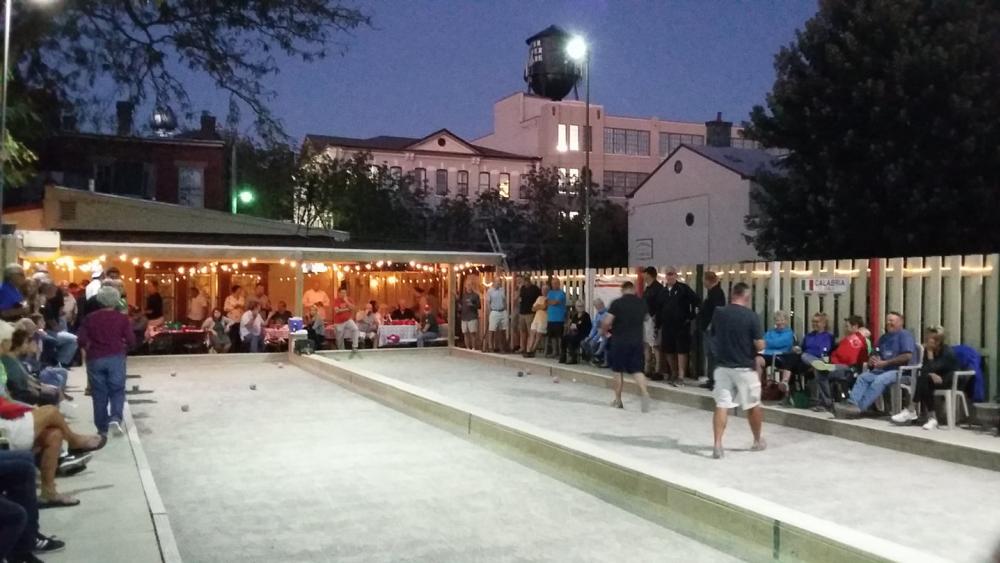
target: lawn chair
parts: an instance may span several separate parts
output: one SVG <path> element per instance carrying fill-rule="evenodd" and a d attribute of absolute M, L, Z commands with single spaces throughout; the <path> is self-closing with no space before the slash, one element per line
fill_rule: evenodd
<path fill-rule="evenodd" d="M 915 395 L 916 384 L 922 368 L 922 361 L 924 353 L 924 348 L 922 344 L 917 344 L 917 362 L 909 365 L 898 368 L 897 372 L 896 381 L 890 386 L 891 404 L 891 414 L 898 414 L 902 409 L 903 400 L 902 393 L 904 390 L 908 393 L 911 401 Z"/>
<path fill-rule="evenodd" d="M 934 397 L 943 397 L 945 401 L 947 428 L 952 429 L 956 426 L 958 402 L 960 403 L 964 412 L 966 419 L 970 416 L 966 395 L 964 391 L 965 385 L 959 385 L 960 380 L 970 381 L 977 375 L 974 370 L 955 371 L 952 378 L 952 384 L 950 389 L 939 389 L 934 392 Z"/>

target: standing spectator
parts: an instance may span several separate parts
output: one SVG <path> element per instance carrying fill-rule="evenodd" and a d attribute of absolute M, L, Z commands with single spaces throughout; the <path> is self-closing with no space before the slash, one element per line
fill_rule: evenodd
<path fill-rule="evenodd" d="M 691 328 L 690 321 L 694 318 L 698 302 L 697 296 L 687 284 L 680 282 L 675 268 L 668 268 L 666 274 L 666 284 L 661 294 L 658 323 L 661 333 L 661 353 L 665 355 L 671 372 L 668 382 L 675 386 L 684 384 L 687 371 L 691 340 Z"/>
<path fill-rule="evenodd" d="M 658 272 L 655 267 L 650 266 L 644 269 L 643 274 L 644 287 L 642 297 L 646 304 L 647 310 L 647 317 L 644 322 L 644 353 L 646 372 L 653 381 L 663 381 L 662 368 L 662 352 L 660 346 L 660 328 L 658 322 L 655 318 L 656 312 L 660 310 L 663 286 L 658 280 Z"/>
<path fill-rule="evenodd" d="M 13 263 L 5 267 L 4 274 L 4 281 L 0 288 L 0 320 L 15 321 L 31 313 L 26 297 L 27 287 L 27 279 L 21 265 Z"/>
<path fill-rule="evenodd" d="M 198 327 L 203 324 L 207 316 L 209 305 L 208 300 L 204 293 L 200 291 L 197 287 L 191 287 L 191 296 L 187 311 L 188 325 Z"/>
<path fill-rule="evenodd" d="M 242 348 L 244 352 L 256 353 L 261 350 L 263 335 L 263 319 L 260 313 L 260 302 L 254 301 L 248 306 L 239 323 L 239 327 L 240 339 L 243 344 Z"/>
<path fill-rule="evenodd" d="M 163 305 L 163 299 L 159 292 L 159 283 L 156 279 L 151 279 L 148 284 L 145 311 L 148 320 L 147 329 L 147 334 L 159 327 L 165 324 Z"/>
<path fill-rule="evenodd" d="M 260 306 L 259 312 L 261 316 L 266 319 L 269 316 L 272 309 L 272 305 L 266 292 L 266 286 L 262 283 L 257 283 L 253 295 L 247 296 L 247 308 L 252 303 L 257 302 Z"/>
<path fill-rule="evenodd" d="M 869 369 L 860 375 L 851 390 L 847 403 L 838 403 L 834 405 L 834 413 L 837 418 L 856 418 L 868 410 L 882 394 L 886 387 L 895 382 L 899 367 L 908 365 L 917 355 L 916 343 L 911 333 L 903 328 L 903 316 L 896 312 L 891 312 L 886 316 L 887 332 L 880 337 L 875 352 L 869 359 Z"/>
<path fill-rule="evenodd" d="M 524 285 L 524 276 L 519 273 L 514 275 L 514 286 L 512 296 L 513 301 L 511 305 L 512 316 L 510 319 L 510 331 L 511 353 L 518 353 L 521 349 L 520 340 L 521 342 L 520 317 L 520 295 L 521 289 Z"/>
<path fill-rule="evenodd" d="M 479 312 L 481 308 L 481 301 L 479 293 L 475 289 L 475 278 L 469 276 L 464 285 L 464 291 L 461 298 L 460 312 L 463 341 L 466 349 L 474 350 L 478 350 L 478 328 Z"/>
<path fill-rule="evenodd" d="M 541 294 L 541 291 L 528 274 L 523 275 L 523 282 L 518 292 L 518 316 L 517 323 L 519 326 L 519 346 L 523 355 L 529 352 L 529 342 L 532 336 L 532 324 L 535 315 L 533 309 L 535 303 Z"/>
<path fill-rule="evenodd" d="M 713 420 L 714 443 L 713 448 L 713 458 L 719 459 L 724 456 L 722 441 L 729 410 L 738 406 L 745 411 L 754 440 L 752 451 L 759 451 L 767 448 L 762 436 L 763 411 L 761 405 L 761 383 L 756 370 L 756 355 L 765 347 L 761 321 L 757 314 L 749 308 L 751 295 L 749 286 L 741 281 L 732 287 L 730 304 L 715 310 L 710 326 L 716 363 L 715 382 L 713 394 L 716 404 Z"/>
<path fill-rule="evenodd" d="M 126 379 L 126 353 L 135 343 L 135 336 L 127 316 L 116 310 L 120 299 L 120 293 L 112 287 L 102 287 L 96 297 L 103 308 L 86 316 L 80 330 L 79 341 L 86 353 L 86 367 L 94 407 L 94 422 L 99 434 L 106 436 L 110 428 L 117 435 L 123 435 L 123 414 Z"/>
<path fill-rule="evenodd" d="M 546 297 L 550 287 L 544 283 L 533 305 L 534 317 L 530 326 L 531 334 L 528 344 L 528 348 L 523 355 L 529 358 L 535 357 L 535 352 L 538 346 L 545 337 L 548 323 L 547 302 Z"/>
<path fill-rule="evenodd" d="M 707 291 L 706 296 L 698 312 L 697 320 L 698 330 L 702 337 L 703 346 L 706 362 L 706 381 L 700 386 L 711 391 L 714 387 L 715 359 L 712 344 L 712 339 L 709 333 L 712 319 L 716 308 L 725 306 L 725 296 L 719 282 L 717 274 L 710 270 L 705 272 L 703 279 Z"/>
<path fill-rule="evenodd" d="M 233 285 L 230 295 L 224 300 L 223 311 L 229 320 L 229 334 L 234 352 L 240 352 L 240 342 L 239 325 L 245 309 L 245 300 L 242 287 L 238 285 Z"/>
<path fill-rule="evenodd" d="M 343 351 L 345 336 L 349 336 L 352 340 L 352 355 L 358 350 L 359 338 L 359 330 L 357 325 L 354 320 L 355 305 L 348 297 L 346 287 L 342 286 L 338 292 L 338 296 L 333 302 L 333 313 L 334 327 L 338 349 Z"/>
<path fill-rule="evenodd" d="M 91 272 L 91 281 L 86 285 L 85 292 L 85 299 L 89 300 L 96 297 L 97 293 L 103 285 L 104 275 L 103 268 L 97 267 Z"/>
<path fill-rule="evenodd" d="M 491 287 L 487 292 L 486 300 L 489 308 L 488 329 L 486 344 L 486 351 L 503 353 L 506 349 L 506 331 L 508 327 L 507 295 L 502 285 L 501 275 L 498 271 L 495 276 Z"/>
<path fill-rule="evenodd" d="M 553 275 L 551 288 L 546 295 L 547 311 L 547 319 L 546 336 L 549 343 L 552 344 L 552 354 L 546 354 L 546 357 L 558 357 L 560 353 L 567 310 L 566 309 L 567 297 L 565 292 L 561 287 L 561 280 L 557 277 Z"/>
<path fill-rule="evenodd" d="M 326 292 L 322 288 L 322 281 L 319 275 L 312 278 L 311 288 L 304 293 L 303 298 L 303 307 L 310 310 L 314 305 L 318 308 L 318 312 L 321 318 L 325 320 L 326 316 L 326 308 L 331 304 L 331 300 Z"/>
<path fill-rule="evenodd" d="M 592 322 L 583 300 L 581 299 L 575 302 L 570 310 L 565 333 L 563 337 L 563 342 L 562 351 L 559 362 L 572 365 L 579 363 L 579 359 L 581 344 L 583 340 L 590 332 L 592 328 Z"/>
<path fill-rule="evenodd" d="M 211 316 L 202 323 L 202 328 L 207 331 L 210 350 L 215 353 L 224 353 L 229 352 L 232 344 L 228 331 L 229 319 L 225 317 L 220 309 L 214 309 Z"/>
<path fill-rule="evenodd" d="M 610 333 L 613 340 L 608 354 L 610 366 L 613 372 L 614 398 L 610 406 L 624 409 L 621 397 L 626 373 L 631 374 L 641 392 L 641 412 L 649 412 L 650 402 L 644 372 L 644 327 L 647 314 L 645 302 L 635 294 L 634 284 L 628 280 L 621 285 L 621 297 L 613 301 L 602 321 L 603 332 L 606 336 Z"/>

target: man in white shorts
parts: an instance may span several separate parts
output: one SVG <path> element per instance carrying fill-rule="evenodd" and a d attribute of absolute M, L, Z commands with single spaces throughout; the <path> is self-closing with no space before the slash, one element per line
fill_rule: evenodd
<path fill-rule="evenodd" d="M 487 351 L 505 352 L 506 331 L 508 327 L 507 294 L 502 286 L 499 271 L 487 293 L 487 304 L 489 309 L 487 342 L 486 340 Z"/>
<path fill-rule="evenodd" d="M 477 278 L 473 277 L 468 277 L 465 284 L 465 289 L 461 299 L 460 311 L 463 340 L 464 345 L 466 349 L 478 350 L 479 322 L 479 313 L 481 306 L 479 293 L 477 292 L 475 287 Z"/>
<path fill-rule="evenodd" d="M 724 454 L 722 439 L 726 426 L 729 409 L 739 406 L 745 411 L 754 439 L 751 451 L 761 451 L 767 447 L 761 436 L 763 417 L 761 402 L 761 384 L 756 369 L 755 357 L 765 346 L 761 321 L 755 312 L 749 308 L 751 295 L 749 285 L 738 282 L 731 290 L 731 301 L 729 305 L 717 308 L 714 313 L 710 329 L 716 361 L 714 395 L 716 405 L 713 420 L 714 443 L 713 458 L 720 459 Z"/>

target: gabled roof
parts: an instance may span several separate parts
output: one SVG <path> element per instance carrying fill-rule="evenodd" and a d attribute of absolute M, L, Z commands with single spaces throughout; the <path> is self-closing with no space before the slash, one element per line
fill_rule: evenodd
<path fill-rule="evenodd" d="M 661 168 L 681 150 L 687 149 L 739 175 L 744 179 L 752 179 L 761 172 L 776 173 L 780 174 L 782 170 L 780 166 L 781 158 L 763 149 L 748 149 L 729 147 L 717 147 L 713 146 L 681 144 L 670 153 L 627 197 L 631 198 L 651 179 L 658 173 Z"/>
<path fill-rule="evenodd" d="M 445 134 L 452 137 L 478 155 L 491 158 L 526 160 L 541 160 L 538 156 L 521 155 L 498 150 L 472 143 L 455 134 L 445 127 L 421 138 L 392 136 L 379 136 L 367 138 L 357 138 L 309 134 L 305 136 L 304 145 L 309 145 L 319 150 L 331 147 L 354 148 L 372 150 L 395 151 L 403 152 L 421 144 L 434 137 Z"/>

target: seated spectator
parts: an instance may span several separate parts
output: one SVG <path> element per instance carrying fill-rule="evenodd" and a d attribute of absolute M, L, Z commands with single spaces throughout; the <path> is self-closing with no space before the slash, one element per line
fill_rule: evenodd
<path fill-rule="evenodd" d="M 530 326 L 531 332 L 528 342 L 527 350 L 523 354 L 524 357 L 531 358 L 535 357 L 535 353 L 538 346 L 546 337 L 548 322 L 547 306 L 548 306 L 546 297 L 550 286 L 546 283 L 541 286 L 541 295 L 537 298 L 532 306 L 534 313 L 534 317 Z"/>
<path fill-rule="evenodd" d="M 41 494 L 39 495 L 41 507 L 61 507 L 78 505 L 80 500 L 58 493 L 55 480 L 64 440 L 70 449 L 80 453 L 98 450 L 106 444 L 106 438 L 99 435 L 88 435 L 78 434 L 71 430 L 57 407 L 51 405 L 32 407 L 0 396 L 0 428 L 6 433 L 11 451 L 30 451 L 38 457 L 40 468 Z"/>
<path fill-rule="evenodd" d="M 910 364 L 911 360 L 915 360 L 917 348 L 912 334 L 903 328 L 903 316 L 896 312 L 890 312 L 887 316 L 887 332 L 882 335 L 875 350 L 875 354 L 870 357 L 868 363 L 869 368 L 859 376 L 851 390 L 847 404 L 841 403 L 834 404 L 834 413 L 839 418 L 850 418 L 857 417 L 868 410 L 882 394 L 885 389 L 896 381 L 899 368 Z"/>
<path fill-rule="evenodd" d="M 781 380 L 780 385 L 783 392 L 788 393 L 792 375 L 802 376 L 811 371 L 813 362 L 819 360 L 826 361 L 834 347 L 834 337 L 829 331 L 829 320 L 826 313 L 819 312 L 814 314 L 811 320 L 811 330 L 803 339 L 801 346 L 794 346 L 791 355 L 783 356 L 786 360 L 781 371 Z"/>
<path fill-rule="evenodd" d="M 325 323 L 318 305 L 312 305 L 309 309 L 309 316 L 307 320 L 306 327 L 309 339 L 313 341 L 316 350 L 323 350 L 326 341 L 325 330 Z"/>
<path fill-rule="evenodd" d="M 361 339 L 372 342 L 373 347 L 377 347 L 377 338 L 380 321 L 375 308 L 376 306 L 374 301 L 367 303 L 365 311 L 359 313 L 356 322 Z"/>
<path fill-rule="evenodd" d="M 602 299 L 596 298 L 593 302 L 596 311 L 589 334 L 585 337 L 581 344 L 584 359 L 600 366 L 603 362 L 605 349 L 607 342 L 607 338 L 602 334 L 600 329 L 603 320 L 607 313 L 607 309 Z"/>
<path fill-rule="evenodd" d="M 28 315 L 31 311 L 26 295 L 28 286 L 24 270 L 19 264 L 14 263 L 7 265 L 4 271 L 4 280 L 0 288 L 0 319 L 14 321 Z"/>
<path fill-rule="evenodd" d="M 46 282 L 40 287 L 45 300 L 44 305 L 41 310 L 43 317 L 45 334 L 43 338 L 42 361 L 47 365 L 56 365 L 62 367 L 67 367 L 71 365 L 78 348 L 77 336 L 64 329 L 65 325 L 63 317 L 64 300 L 61 292 L 55 284 Z"/>
<path fill-rule="evenodd" d="M 838 344 L 831 354 L 829 362 L 821 360 L 814 360 L 811 364 L 816 373 L 817 393 L 817 404 L 812 410 L 819 412 L 830 410 L 834 404 L 830 385 L 830 381 L 845 381 L 850 378 L 854 369 L 860 369 L 869 357 L 869 345 L 864 333 L 865 329 L 862 317 L 855 315 L 845 320 L 846 328 L 846 335 Z"/>
<path fill-rule="evenodd" d="M 9 330 L 14 327 L 5 327 L 0 334 L 0 362 L 6 374 L 6 386 L 9 397 L 17 401 L 31 405 L 58 405 L 63 390 L 58 386 L 44 385 L 27 371 L 18 358 L 18 354 L 22 353 L 30 339 L 30 333 L 23 328 Z"/>
<path fill-rule="evenodd" d="M 424 315 L 424 319 L 418 332 L 417 337 L 417 347 L 424 347 L 426 342 L 430 342 L 439 338 L 440 334 L 437 312 L 433 310 Z"/>
<path fill-rule="evenodd" d="M 36 473 L 33 457 L 29 451 L 12 451 L 0 450 L 0 481 L 3 493 L 0 497 L 0 560 L 16 563 L 27 562 L 40 562 L 32 553 L 46 553 L 60 550 L 65 547 L 65 542 L 42 535 L 39 531 L 38 508 L 35 477 Z"/>
<path fill-rule="evenodd" d="M 794 332 L 788 326 L 788 315 L 783 311 L 775 311 L 774 316 L 774 328 L 765 332 L 764 338 L 765 342 L 765 348 L 757 358 L 757 365 L 762 377 L 764 369 L 768 362 L 777 369 L 782 369 L 786 362 L 785 355 L 790 354 L 795 344 Z"/>
<path fill-rule="evenodd" d="M 415 315 L 413 310 L 409 308 L 405 299 L 401 299 L 398 303 L 397 307 L 390 312 L 390 319 L 395 321 L 402 320 L 415 320 Z"/>
<path fill-rule="evenodd" d="M 284 301 L 278 301 L 275 310 L 270 315 L 268 319 L 268 326 L 278 327 L 287 325 L 292 315 Z"/>
<path fill-rule="evenodd" d="M 357 351 L 359 344 L 359 329 L 354 319 L 355 306 L 348 296 L 347 287 L 341 287 L 338 291 L 338 297 L 333 300 L 333 315 L 335 335 L 338 349 L 341 350 L 345 349 L 344 340 L 349 337 L 352 341 L 352 351 Z"/>
<path fill-rule="evenodd" d="M 229 333 L 229 326 L 230 320 L 224 316 L 221 310 L 217 308 L 212 311 L 212 315 L 202 323 L 202 329 L 206 330 L 208 335 L 209 351 L 216 353 L 228 353 L 232 345 Z"/>
<path fill-rule="evenodd" d="M 148 325 L 148 320 L 144 312 L 136 306 L 129 306 L 128 308 L 130 324 L 137 343 L 142 342 Z"/>
<path fill-rule="evenodd" d="M 892 422 L 899 424 L 907 424 L 919 418 L 916 409 L 919 404 L 927 419 L 923 426 L 924 430 L 933 430 L 938 428 L 934 398 L 935 390 L 940 389 L 950 388 L 954 374 L 959 368 L 959 362 L 951 347 L 944 343 L 945 336 L 943 327 L 928 327 L 925 338 L 924 347 L 924 354 L 921 370 L 916 383 L 915 393 L 911 400 L 909 407 L 892 417 Z"/>
<path fill-rule="evenodd" d="M 566 322 L 566 329 L 563 336 L 563 345 L 559 363 L 578 364 L 581 344 L 584 338 L 589 335 L 592 328 L 592 322 L 582 299 L 574 302 L 571 307 Z"/>
<path fill-rule="evenodd" d="M 39 360 L 38 338 L 39 328 L 29 319 L 21 319 L 15 326 L 15 331 L 22 328 L 28 336 L 19 351 L 15 352 L 25 370 L 43 384 L 52 386 L 60 390 L 61 399 L 72 401 L 73 397 L 65 393 L 65 388 L 68 381 L 69 370 L 58 366 L 42 366 Z M 16 336 L 13 344 L 16 348 Z"/>
<path fill-rule="evenodd" d="M 261 351 L 263 340 L 263 320 L 260 313 L 260 303 L 256 301 L 251 301 L 247 307 L 240 320 L 240 327 L 239 331 L 242 344 L 242 350 L 246 352 L 257 353 Z"/>

